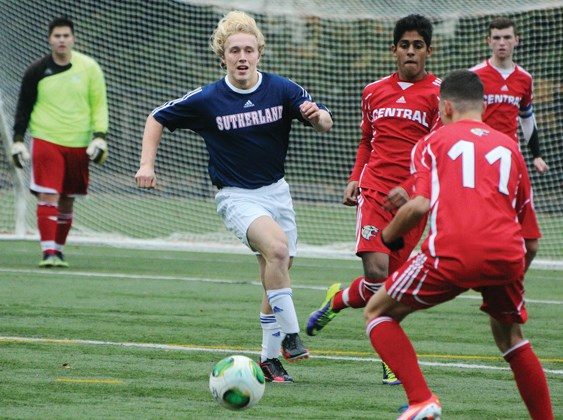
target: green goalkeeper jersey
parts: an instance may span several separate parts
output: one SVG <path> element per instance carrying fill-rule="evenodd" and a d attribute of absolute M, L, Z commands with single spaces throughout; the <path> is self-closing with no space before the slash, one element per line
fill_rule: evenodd
<path fill-rule="evenodd" d="M 105 82 L 101 68 L 92 58 L 73 50 L 70 65 L 58 66 L 49 54 L 30 66 L 23 78 L 14 127 L 15 136 L 22 136 L 29 125 L 30 134 L 34 137 L 67 147 L 84 147 L 88 145 L 94 133 L 106 133 L 108 129 L 108 111 Z"/>

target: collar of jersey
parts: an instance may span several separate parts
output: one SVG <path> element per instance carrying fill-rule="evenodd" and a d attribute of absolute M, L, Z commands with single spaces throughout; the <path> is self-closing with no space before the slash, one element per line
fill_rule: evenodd
<path fill-rule="evenodd" d="M 225 76 L 225 82 L 230 89 L 238 93 L 243 94 L 249 94 L 255 92 L 261 84 L 262 80 L 262 76 L 261 72 L 257 72 L 258 74 L 258 81 L 255 86 L 254 86 L 250 89 L 240 89 L 236 87 L 230 83 L 227 76 Z"/>

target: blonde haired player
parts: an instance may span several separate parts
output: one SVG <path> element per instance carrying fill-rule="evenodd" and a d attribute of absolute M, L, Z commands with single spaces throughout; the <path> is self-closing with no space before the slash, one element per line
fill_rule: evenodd
<path fill-rule="evenodd" d="M 264 37 L 251 16 L 239 11 L 231 11 L 220 21 L 212 37 L 211 47 L 220 59 L 222 68 L 226 69 L 226 76 L 218 81 L 191 91 L 181 98 L 164 104 L 153 111 L 147 119 L 144 135 L 140 167 L 135 177 L 139 188 L 154 188 L 157 180 L 154 169 L 157 150 L 164 127 L 172 131 L 176 129 L 191 129 L 203 137 L 209 153 L 209 174 L 211 181 L 218 189 L 216 196 L 217 211 L 228 229 L 256 254 L 265 292 L 262 300 L 260 318 L 263 334 L 260 364 L 267 380 L 274 382 L 293 382 L 278 358 L 281 346 L 285 360 L 294 361 L 309 357 L 309 352 L 303 344 L 299 335 L 299 325 L 293 301 L 289 271 L 296 253 L 297 229 L 289 187 L 285 179 L 285 162 L 292 120 L 298 120 L 320 132 L 328 132 L 332 126 L 332 118 L 326 107 L 314 102 L 306 90 L 288 79 L 257 70 L 265 46 Z"/>

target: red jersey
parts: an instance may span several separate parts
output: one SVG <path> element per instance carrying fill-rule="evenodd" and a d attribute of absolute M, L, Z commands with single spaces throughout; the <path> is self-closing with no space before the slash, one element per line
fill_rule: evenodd
<path fill-rule="evenodd" d="M 487 108 L 483 117 L 483 121 L 491 127 L 506 134 L 518 142 L 518 137 L 517 133 L 518 125 L 518 116 L 526 117 L 530 115 L 532 111 L 532 102 L 533 98 L 532 79 L 531 75 L 520 66 L 516 65 L 514 71 L 505 79 L 498 70 L 493 67 L 488 60 L 487 60 L 469 69 L 478 75 L 484 85 L 485 97 Z"/>
<path fill-rule="evenodd" d="M 430 134 L 419 142 L 413 154 L 413 164 L 415 171 L 415 196 L 421 195 L 431 200 L 429 219 L 430 231 L 421 248 L 423 252 L 439 260 L 449 259 L 466 268 L 464 272 L 468 277 L 457 279 L 465 287 L 477 287 L 471 272 L 478 269 L 502 272 L 510 271 L 507 267 L 522 264 L 525 252 L 521 224 L 534 225 L 538 231 L 536 216 L 532 204 L 531 188 L 526 166 L 517 144 L 507 136 L 478 121 L 462 120 L 443 127 Z"/>
<path fill-rule="evenodd" d="M 440 79 L 429 73 L 421 80 L 414 82 L 405 82 L 400 80 L 397 73 L 365 86 L 362 98 L 362 120 L 361 125 L 362 137 L 359 145 L 355 164 L 349 181 L 358 180 L 361 188 L 372 189 L 387 195 L 390 189 L 407 180 L 410 174 L 411 152 L 416 142 L 440 124 L 438 107 L 439 99 Z"/>

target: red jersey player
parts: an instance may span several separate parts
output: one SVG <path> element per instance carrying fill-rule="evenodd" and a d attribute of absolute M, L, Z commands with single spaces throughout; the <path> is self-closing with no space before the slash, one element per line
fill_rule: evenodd
<path fill-rule="evenodd" d="M 393 220 L 379 235 L 381 242 L 392 250 L 402 247 L 402 237 L 429 212 L 430 230 L 420 252 L 389 277 L 382 288 L 371 298 L 365 308 L 366 332 L 374 348 L 402 382 L 408 398 L 409 406 L 399 419 L 441 418 L 441 406 L 437 396 L 431 392 L 421 372 L 413 346 L 399 323 L 410 313 L 445 302 L 472 288 L 482 293 L 483 302 L 481 309 L 489 315 L 494 339 L 513 372 L 520 393 L 533 419 L 554 419 L 546 378 L 541 365 L 529 342 L 524 338 L 521 326 L 527 319 L 524 297 L 523 279 L 525 270 L 533 256 L 526 253 L 521 226 L 526 223 L 539 231 L 532 203 L 530 183 L 525 163 L 516 143 L 509 137 L 483 123 L 480 118 L 486 106 L 483 101 L 483 85 L 476 73 L 466 70 L 451 72 L 442 82 L 440 108 L 442 121 L 447 125 L 428 135 L 418 143 L 413 154 L 413 165 L 415 172 L 414 198 L 400 208 Z"/>
<path fill-rule="evenodd" d="M 439 112 L 438 108 L 440 79 L 425 70 L 425 62 L 431 54 L 432 23 L 422 15 L 410 15 L 399 20 L 395 25 L 391 50 L 397 61 L 398 72 L 370 84 L 365 88 L 362 99 L 362 136 L 353 170 L 344 193 L 343 204 L 357 207 L 356 253 L 363 261 L 364 275 L 356 279 L 345 289 L 338 282 L 329 287 L 325 300 L 319 309 L 311 314 L 307 327 L 307 334 L 315 335 L 345 307 L 362 308 L 374 292 L 378 290 L 389 271 L 394 271 L 406 261 L 422 235 L 425 225 L 424 221 L 405 238 L 406 245 L 402 250 L 391 252 L 378 241 L 378 233 L 392 220 L 395 208 L 405 203 L 408 199 L 411 151 L 418 140 L 432 130 L 439 122 Z M 400 383 L 384 364 L 383 384 Z"/>
<path fill-rule="evenodd" d="M 505 17 L 494 19 L 490 24 L 487 42 L 492 52 L 491 58 L 469 69 L 479 75 L 485 87 L 485 100 L 488 106 L 482 119 L 490 126 L 512 137 L 518 143 L 518 120 L 520 121 L 523 133 L 533 157 L 536 171 L 542 175 L 550 169 L 541 156 L 539 143 L 532 103 L 533 97 L 532 76 L 513 61 L 513 53 L 515 48 L 519 43 L 519 37 L 516 33 L 516 26 L 513 21 Z"/>

